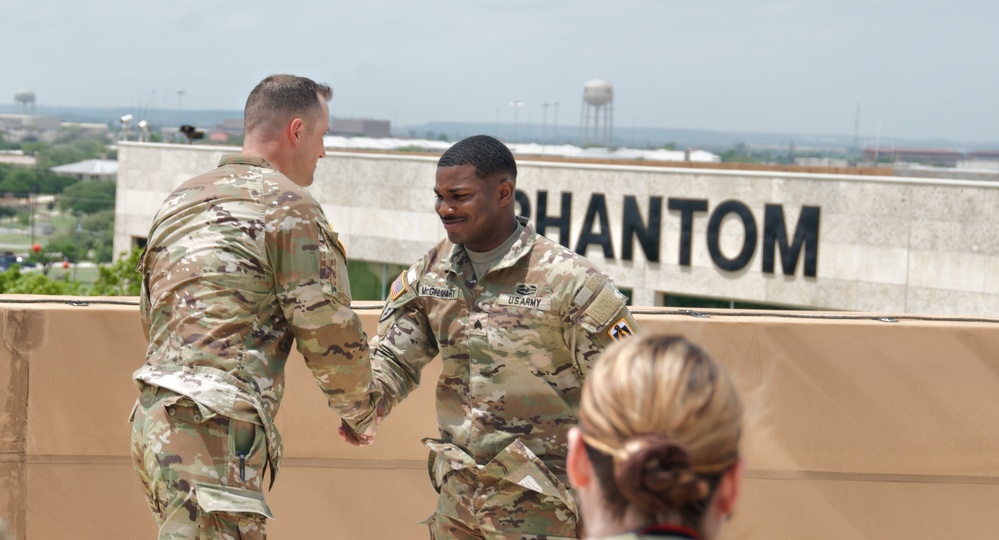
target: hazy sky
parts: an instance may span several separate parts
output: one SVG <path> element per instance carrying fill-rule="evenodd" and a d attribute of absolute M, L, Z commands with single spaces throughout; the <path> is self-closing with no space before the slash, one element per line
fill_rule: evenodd
<path fill-rule="evenodd" d="M 337 0 L 0 0 L 4 49 L 0 63 L 0 103 L 13 103 L 15 90 L 33 89 L 40 105 L 95 106 L 148 106 L 191 109 L 241 109 L 247 93 L 262 77 L 275 72 L 302 74 L 330 84 L 336 93 L 331 105 L 333 116 L 389 119 L 395 126 L 437 121 L 514 122 L 513 100 L 519 100 L 518 122 L 543 122 L 542 101 L 558 102 L 558 124 L 578 125 L 583 84 L 594 78 L 608 79 L 615 87 L 615 126 L 853 135 L 858 102 L 861 139 L 942 137 L 960 141 L 999 141 L 999 3 L 995 0 L 839 0 L 785 1 L 731 0 L 450 0 L 345 2 Z M 555 106 L 548 107 L 547 122 L 554 121 Z"/>

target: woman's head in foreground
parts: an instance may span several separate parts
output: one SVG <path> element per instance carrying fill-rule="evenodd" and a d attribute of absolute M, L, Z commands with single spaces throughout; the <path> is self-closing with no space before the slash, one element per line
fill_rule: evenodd
<path fill-rule="evenodd" d="M 654 524 L 668 523 L 692 529 L 703 537 L 714 537 L 720 523 L 732 513 L 737 497 L 742 468 L 739 449 L 742 426 L 742 406 L 734 385 L 718 363 L 696 346 L 680 337 L 650 334 L 630 338 L 607 349 L 585 382 L 579 414 L 580 424 L 570 433 L 569 478 L 580 494 L 586 531 L 600 536 L 619 533 Z"/>

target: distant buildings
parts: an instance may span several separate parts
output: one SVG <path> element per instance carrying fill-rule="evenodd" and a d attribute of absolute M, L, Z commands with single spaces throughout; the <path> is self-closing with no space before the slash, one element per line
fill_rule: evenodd
<path fill-rule="evenodd" d="M 389 120 L 359 119 L 334 119 L 331 123 L 330 134 L 334 135 L 351 136 L 357 135 L 376 138 L 387 137 L 391 137 L 391 128 Z"/>
<path fill-rule="evenodd" d="M 375 138 L 386 138 L 391 137 L 391 128 L 389 120 L 359 119 L 335 119 L 331 121 L 329 134 L 349 137 L 356 136 Z M 244 133 L 244 123 L 242 118 L 236 119 L 227 119 L 211 128 L 207 136 L 208 142 L 224 144 L 232 142 L 234 138 L 241 138 Z M 172 133 L 168 133 L 164 130 L 164 140 L 169 140 Z"/>
<path fill-rule="evenodd" d="M 0 114 L 0 131 L 3 135 L 5 141 L 16 143 L 21 141 L 30 136 L 35 136 L 39 140 L 48 141 L 53 140 L 61 125 L 60 119 L 53 117 L 22 114 Z"/>
<path fill-rule="evenodd" d="M 862 162 L 871 163 L 891 163 L 897 176 L 935 176 L 941 174 L 940 170 L 944 169 L 951 178 L 996 180 L 996 174 L 999 170 L 999 150 L 986 150 L 967 152 L 951 149 L 918 148 L 864 147 Z"/>
<path fill-rule="evenodd" d="M 917 163 L 927 165 L 946 167 L 956 167 L 957 163 L 965 158 L 966 154 L 958 150 L 919 148 L 865 147 L 863 153 L 863 160 L 871 162 L 879 161 Z"/>
<path fill-rule="evenodd" d="M 79 180 L 113 180 L 116 178 L 118 169 L 118 162 L 114 160 L 92 159 L 58 166 L 50 168 L 51 171 L 60 175 L 73 177 Z"/>
<path fill-rule="evenodd" d="M 999 171 L 999 150 L 993 150 L 989 151 L 980 151 L 972 152 L 967 155 L 967 159 L 957 164 L 958 169 L 978 170 Z"/>

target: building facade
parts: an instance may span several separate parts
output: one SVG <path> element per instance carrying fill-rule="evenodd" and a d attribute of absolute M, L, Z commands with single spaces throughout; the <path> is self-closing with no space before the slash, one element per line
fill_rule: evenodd
<path fill-rule="evenodd" d="M 895 313 L 920 313 L 998 316 L 999 308 L 999 182 L 927 178 L 909 178 L 554 162 L 519 159 L 517 211 L 531 218 L 545 235 L 583 254 L 607 271 L 639 306 L 663 305 L 671 296 L 690 296 L 791 307 Z M 436 157 L 399 154 L 330 153 L 319 164 L 311 189 L 347 247 L 350 259 L 409 265 L 445 235 L 432 206 Z M 190 177 L 215 167 L 221 154 L 235 149 L 181 145 L 124 143 L 120 146 L 115 231 L 115 253 L 143 242 L 153 215 L 169 191 Z"/>

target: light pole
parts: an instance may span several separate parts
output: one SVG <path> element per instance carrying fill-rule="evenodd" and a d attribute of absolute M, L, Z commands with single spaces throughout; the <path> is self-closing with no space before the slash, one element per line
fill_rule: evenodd
<path fill-rule="evenodd" d="M 79 263 L 80 257 L 79 251 L 80 247 L 79 239 L 78 238 L 79 234 L 82 230 L 82 224 L 80 215 L 78 213 L 77 218 L 77 224 L 74 230 L 74 236 L 73 234 L 75 249 L 75 260 L 73 264 L 72 275 L 72 280 L 75 281 L 77 280 L 77 268 Z"/>
<path fill-rule="evenodd" d="M 514 100 L 509 103 L 513 108 L 514 112 L 514 116 L 513 135 L 510 142 L 515 142 L 517 135 L 517 126 L 518 108 L 522 106 L 523 102 L 518 100 Z"/>
<path fill-rule="evenodd" d="M 543 114 L 542 130 L 541 139 L 542 144 L 546 144 L 546 137 L 547 115 L 547 110 L 550 102 L 546 101 L 542 102 Z"/>
<path fill-rule="evenodd" d="M 38 163 L 37 156 L 35 156 L 35 182 L 30 191 L 29 189 L 29 201 L 31 208 L 31 219 L 29 227 L 30 227 L 31 247 L 33 249 L 35 245 L 35 223 L 36 201 L 37 199 L 36 192 L 40 192 L 40 185 L 41 181 L 40 174 L 40 169 Z"/>
<path fill-rule="evenodd" d="M 554 110 L 552 129 L 552 138 L 555 139 L 558 122 L 557 122 L 559 102 L 553 102 Z"/>

